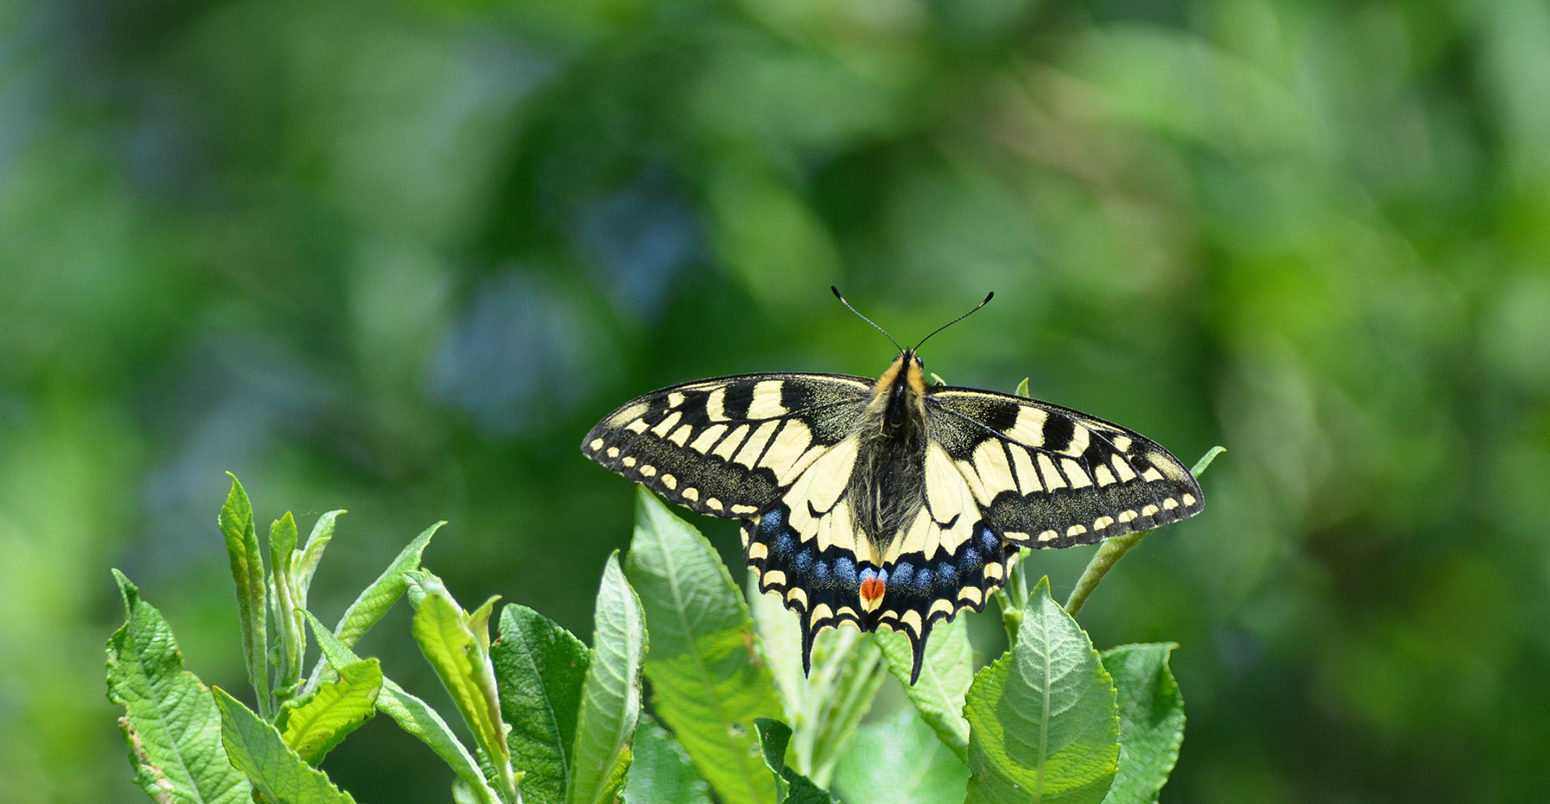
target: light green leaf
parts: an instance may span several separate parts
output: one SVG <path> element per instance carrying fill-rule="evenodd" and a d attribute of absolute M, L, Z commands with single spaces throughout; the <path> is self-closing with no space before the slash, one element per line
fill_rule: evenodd
<path fill-rule="evenodd" d="M 973 773 L 968 788 L 968 802 L 1018 801 L 1075 803 L 1101 802 L 1115 775 L 1119 754 L 1117 709 L 1113 686 L 1087 636 L 1070 616 L 1050 599 L 1048 579 L 1043 578 L 1030 596 L 1015 647 L 977 675 L 968 695 L 966 715 L 971 727 L 968 765 Z"/>
<path fill-rule="evenodd" d="M 512 604 L 504 607 L 499 624 L 500 638 L 491 648 L 503 718 L 510 728 L 508 742 L 515 765 L 525 773 L 522 785 L 524 800 L 530 804 L 557 804 L 565 801 L 581 693 L 590 659 L 588 648 L 566 630 L 526 606 Z"/>
<path fill-rule="evenodd" d="M 456 736 L 439 714 L 421 699 L 407 692 L 390 678 L 384 677 L 382 688 L 376 699 L 376 708 L 394 720 L 402 730 L 424 743 L 444 761 L 480 802 L 491 804 L 499 801 L 498 795 L 488 784 L 477 761 Z M 360 661 L 358 656 L 334 636 L 330 630 L 309 613 L 305 613 L 325 660 L 336 670 Z"/>
<path fill-rule="evenodd" d="M 120 723 L 135 771 L 135 781 L 148 795 L 159 800 L 184 800 L 238 804 L 250 801 L 250 788 L 243 774 L 230 764 L 219 738 L 220 715 L 207 689 L 193 673 L 186 671 L 171 628 L 158 610 L 140 598 L 138 588 L 121 573 L 113 569 L 126 609 L 126 621 L 110 638 L 107 645 L 107 693 L 109 700 L 126 708 Z"/>
<path fill-rule="evenodd" d="M 920 677 L 914 685 L 908 684 L 913 658 L 908 639 L 902 634 L 891 632 L 876 632 L 873 638 L 894 676 L 904 684 L 904 690 L 923 720 L 934 729 L 946 746 L 962 761 L 967 762 L 970 727 L 963 713 L 967 693 L 973 680 L 973 656 L 964 616 L 957 616 L 950 622 L 940 622 L 934 627 L 926 644 Z"/>
<path fill-rule="evenodd" d="M 967 767 L 914 710 L 905 708 L 886 718 L 862 725 L 838 763 L 832 790 L 845 804 L 928 804 L 963 800 L 969 772 Z"/>
<path fill-rule="evenodd" d="M 286 709 L 283 734 L 286 743 L 311 765 L 317 766 L 326 754 L 346 737 L 374 715 L 376 699 L 382 687 L 383 677 L 378 659 L 369 658 L 346 665 L 339 670 L 337 680 L 323 685 L 304 703 Z"/>
<path fill-rule="evenodd" d="M 221 737 L 231 763 L 247 775 L 259 796 L 274 804 L 327 804 L 331 802 L 354 802 L 352 797 L 338 790 L 323 772 L 309 765 L 286 745 L 278 731 L 219 687 L 213 687 L 213 697 L 221 717 Z"/>
<path fill-rule="evenodd" d="M 594 618 L 595 627 L 590 664 L 588 668 L 579 710 L 568 800 L 580 804 L 598 804 L 614 801 L 631 761 L 630 743 L 640 712 L 640 675 L 647 648 L 647 637 L 641 603 L 627 581 L 615 552 L 607 561 L 597 597 Z"/>
<path fill-rule="evenodd" d="M 233 579 L 236 586 L 245 662 L 250 682 L 255 691 L 260 711 L 265 718 L 273 716 L 270 694 L 270 674 L 266 622 L 268 606 L 264 568 L 255 530 L 252 508 L 244 489 L 235 476 L 228 473 L 232 480 L 232 486 L 218 517 L 219 525 L 225 540 Z"/>
<path fill-rule="evenodd" d="M 294 575 L 299 593 L 298 604 L 299 608 L 305 608 L 309 588 L 325 548 L 332 539 L 337 517 L 346 512 L 342 509 L 328 512 L 319 517 L 309 535 L 301 556 L 296 562 Z"/>
<path fill-rule="evenodd" d="M 476 743 L 494 769 L 494 785 L 507 801 L 515 798 L 515 783 L 489 648 L 488 620 L 494 601 L 493 597 L 473 613 L 464 613 L 438 578 L 428 572 L 416 571 L 406 576 L 424 592 L 414 614 L 412 633 L 422 652 L 437 674 L 474 736 Z"/>
<path fill-rule="evenodd" d="M 861 720 L 870 709 L 877 692 L 889 675 L 883 670 L 882 655 L 869 644 L 868 635 L 854 628 L 847 627 L 826 631 L 815 640 L 812 675 L 808 680 L 805 702 L 794 736 L 794 763 L 798 770 L 806 772 L 819 786 L 825 784 Z"/>
<path fill-rule="evenodd" d="M 1024 398 L 1031 398 L 1029 386 L 1029 378 L 1025 377 L 1018 385 L 1013 393 L 1017 396 Z"/>
<path fill-rule="evenodd" d="M 657 804 L 662 801 L 676 804 L 708 804 L 712 801 L 708 784 L 695 770 L 687 754 L 674 738 L 648 715 L 642 714 L 633 743 L 634 756 L 622 794 L 622 800 L 628 804 Z"/>
<path fill-rule="evenodd" d="M 304 604 L 298 602 L 293 567 L 297 552 L 298 532 L 291 512 L 286 512 L 281 518 L 272 523 L 269 537 L 270 567 L 268 578 L 269 599 L 271 603 L 275 638 L 273 662 L 278 674 L 275 683 L 277 697 L 283 701 L 294 696 L 300 681 L 305 653 L 305 632 L 300 612 Z"/>
<path fill-rule="evenodd" d="M 761 757 L 766 769 L 774 775 L 765 777 L 773 786 L 776 800 L 782 804 L 834 804 L 828 793 L 804 776 L 787 766 L 785 759 L 792 734 L 790 727 L 778 720 L 769 718 L 760 718 L 755 721 Z"/>
<path fill-rule="evenodd" d="M 403 549 L 380 575 L 349 606 L 332 632 L 344 646 L 351 647 L 371 627 L 379 621 L 404 592 L 407 584 L 403 574 L 419 566 L 422 554 L 434 534 L 446 522 L 438 522 L 425 529 Z M 309 677 L 308 687 L 316 687 L 326 664 L 320 659 Z"/>
<path fill-rule="evenodd" d="M 672 514 L 657 498 L 641 488 L 637 509 L 637 524 L 626 567 L 630 582 L 640 597 L 653 643 L 644 671 L 652 684 L 654 712 L 673 732 L 721 800 L 738 804 L 771 801 L 766 770 L 759 756 L 753 724 L 757 717 L 776 717 L 783 713 L 771 674 L 754 653 L 752 620 L 742 597 L 711 545 L 699 532 Z"/>
<path fill-rule="evenodd" d="M 1105 801 L 1120 804 L 1155 801 L 1177 760 L 1182 742 L 1185 723 L 1184 705 L 1178 685 L 1167 664 L 1174 643 L 1123 645 L 1103 652 L 1103 666 L 1112 675 L 1117 692 L 1121 752 L 1116 777 Z"/>

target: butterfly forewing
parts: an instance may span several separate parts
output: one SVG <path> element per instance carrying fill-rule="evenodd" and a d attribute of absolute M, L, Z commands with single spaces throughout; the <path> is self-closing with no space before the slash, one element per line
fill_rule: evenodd
<path fill-rule="evenodd" d="M 583 452 L 608 468 L 645 485 L 671 501 L 711 516 L 747 517 L 773 506 L 798 477 L 827 449 L 843 439 L 869 397 L 869 383 L 859 378 L 824 374 L 753 374 L 699 381 L 662 389 L 636 398 L 602 420 L 585 437 Z"/>
<path fill-rule="evenodd" d="M 942 447 L 966 481 L 991 526 L 1010 542 L 1027 547 L 1062 547 L 1088 543 L 1181 520 L 1202 510 L 1202 495 L 1197 483 L 1177 458 L 1156 443 L 1127 428 L 1057 405 L 972 389 L 937 389 L 927 397 L 931 440 Z"/>

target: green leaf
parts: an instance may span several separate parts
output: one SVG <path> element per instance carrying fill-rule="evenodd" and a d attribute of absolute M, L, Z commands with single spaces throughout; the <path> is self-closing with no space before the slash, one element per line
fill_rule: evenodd
<path fill-rule="evenodd" d="M 337 680 L 323 685 L 305 702 L 287 708 L 283 731 L 285 742 L 311 765 L 317 766 L 326 754 L 346 737 L 374 715 L 376 699 L 382 687 L 383 677 L 378 659 L 370 658 L 349 664 L 339 669 Z"/>
<path fill-rule="evenodd" d="M 647 637 L 641 603 L 622 572 L 616 551 L 606 563 L 595 606 L 593 646 L 578 716 L 568 801 L 592 804 L 614 801 L 631 761 L 630 743 L 639 716 L 641 667 L 647 650 Z"/>
<path fill-rule="evenodd" d="M 969 769 L 939 737 L 937 732 L 914 711 L 906 707 L 886 718 L 861 726 L 836 767 L 833 792 L 847 804 L 931 804 L 963 800 Z"/>
<path fill-rule="evenodd" d="M 308 764 L 287 746 L 277 730 L 219 687 L 213 687 L 214 701 L 220 712 L 222 741 L 232 764 L 245 773 L 262 799 L 277 804 L 325 804 L 329 802 L 354 802 L 352 797 L 336 788 L 324 773 Z"/>
<path fill-rule="evenodd" d="M 1120 804 L 1155 801 L 1177 760 L 1182 742 L 1185 723 L 1184 704 L 1178 685 L 1168 666 L 1169 655 L 1176 645 L 1165 643 L 1118 646 L 1103 653 L 1103 665 L 1112 676 L 1117 691 L 1121 753 L 1116 777 L 1105 801 Z"/>
<path fill-rule="evenodd" d="M 876 632 L 873 638 L 893 674 L 904 686 L 904 691 L 922 718 L 938 735 L 943 743 L 963 762 L 967 762 L 970 727 L 963 714 L 967 694 L 973 681 L 973 655 L 964 616 L 957 616 L 950 622 L 940 622 L 934 627 L 926 644 L 921 673 L 915 685 L 908 684 L 913 658 L 908 639 L 902 634 L 891 632 Z"/>
<path fill-rule="evenodd" d="M 724 802 L 750 803 L 770 801 L 767 773 L 759 756 L 753 720 L 783 714 L 772 676 L 753 651 L 753 625 L 746 605 L 711 545 L 699 532 L 672 514 L 657 498 L 641 488 L 637 508 L 637 524 L 627 563 L 627 575 L 640 597 L 653 643 L 644 671 L 652 684 L 654 712 L 674 733 L 699 770 Z"/>
<path fill-rule="evenodd" d="M 171 628 L 158 610 L 140 598 L 138 588 L 121 573 L 113 569 L 126 609 L 126 621 L 107 641 L 107 697 L 125 708 L 125 715 L 119 720 L 135 771 L 135 782 L 150 796 L 159 800 L 187 800 L 239 804 L 250 800 L 250 788 L 243 774 L 230 764 L 219 738 L 220 715 L 207 689 L 193 673 L 186 671 Z"/>
<path fill-rule="evenodd" d="M 628 804 L 656 804 L 661 801 L 676 804 L 709 804 L 712 800 L 708 784 L 695 770 L 687 754 L 674 738 L 648 715 L 642 714 L 633 743 L 634 756 L 622 794 L 622 800 Z"/>
<path fill-rule="evenodd" d="M 309 588 L 325 548 L 332 539 L 337 517 L 346 512 L 342 509 L 328 512 L 319 517 L 308 537 L 305 548 L 295 565 L 296 586 L 300 594 L 298 601 L 299 607 L 305 608 Z"/>
<path fill-rule="evenodd" d="M 276 694 L 282 700 L 293 697 L 299 684 L 303 668 L 305 648 L 305 631 L 300 611 L 304 604 L 299 602 L 293 567 L 297 554 L 298 532 L 291 512 L 287 512 L 271 525 L 269 545 L 271 559 L 268 586 L 276 637 L 274 663 L 278 671 L 278 677 L 275 682 Z"/>
<path fill-rule="evenodd" d="M 488 619 L 494 603 L 493 597 L 473 613 L 464 613 L 438 578 L 428 572 L 418 571 L 407 574 L 409 579 L 424 591 L 414 615 L 412 633 L 422 652 L 437 674 L 474 736 L 476 743 L 495 771 L 495 786 L 507 801 L 515 799 L 515 783 L 489 648 Z"/>
<path fill-rule="evenodd" d="M 833 799 L 825 791 L 810 780 L 786 765 L 785 759 L 792 734 L 790 727 L 778 720 L 769 718 L 760 718 L 755 721 L 761 757 L 767 770 L 774 774 L 772 781 L 777 800 L 783 804 L 832 804 Z"/>
<path fill-rule="evenodd" d="M 407 584 L 403 574 L 419 566 L 422 554 L 434 534 L 446 522 L 438 522 L 425 529 L 403 549 L 380 575 L 349 606 L 332 632 L 344 646 L 353 646 L 357 640 L 382 618 L 404 592 Z M 326 663 L 320 660 L 309 677 L 308 687 L 316 687 Z"/>
<path fill-rule="evenodd" d="M 557 804 L 565 801 L 581 693 L 590 659 L 588 648 L 563 628 L 527 607 L 510 603 L 503 609 L 499 624 L 499 639 L 491 648 L 503 719 L 511 727 L 507 737 L 514 764 L 525 772 L 522 785 L 524 800 L 532 804 Z"/>
<path fill-rule="evenodd" d="M 1029 378 L 1025 377 L 1018 385 L 1013 393 L 1017 396 L 1024 398 L 1031 398 L 1029 387 Z"/>
<path fill-rule="evenodd" d="M 1113 779 L 1119 758 L 1118 723 L 1114 688 L 1087 636 L 1070 616 L 1050 599 L 1048 579 L 1042 579 L 1029 598 L 1015 647 L 977 675 L 968 695 L 966 715 L 971 727 L 968 764 L 973 773 L 968 788 L 968 802 L 1024 801 L 1073 803 L 1101 802 Z"/>
<path fill-rule="evenodd" d="M 250 682 L 255 692 L 260 712 L 266 718 L 273 716 L 270 694 L 270 673 L 266 627 L 266 617 L 268 608 L 264 567 L 257 539 L 251 505 L 243 487 L 234 475 L 228 474 L 232 479 L 232 486 L 218 517 L 219 525 L 224 537 L 237 594 L 245 662 Z"/>
<path fill-rule="evenodd" d="M 439 714 L 421 699 L 409 693 L 389 678 L 384 677 L 382 688 L 376 699 L 376 708 L 394 720 L 402 730 L 424 743 L 444 761 L 481 802 L 489 804 L 499 801 L 499 797 L 488 784 L 477 761 L 456 736 Z M 326 661 L 337 670 L 362 660 L 324 625 L 309 613 L 304 612 Z"/>

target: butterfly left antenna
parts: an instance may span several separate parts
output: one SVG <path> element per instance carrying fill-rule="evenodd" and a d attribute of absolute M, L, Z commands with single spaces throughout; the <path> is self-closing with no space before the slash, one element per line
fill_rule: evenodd
<path fill-rule="evenodd" d="M 928 335 L 920 341 L 914 349 L 916 351 L 928 340 L 935 335 L 968 317 L 982 308 L 994 297 L 993 290 L 974 308 L 948 323 L 943 325 Z"/>
<path fill-rule="evenodd" d="M 836 286 L 831 286 L 831 290 L 838 300 L 853 313 L 872 326 L 887 337 L 901 353 L 905 351 L 901 345 L 885 330 L 877 324 L 859 312 L 846 300 Z"/>

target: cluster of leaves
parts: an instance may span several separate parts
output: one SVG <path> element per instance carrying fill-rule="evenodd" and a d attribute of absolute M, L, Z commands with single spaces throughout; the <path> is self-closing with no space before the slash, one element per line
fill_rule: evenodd
<path fill-rule="evenodd" d="M 321 516 L 304 546 L 289 512 L 270 526 L 266 567 L 246 493 L 235 479 L 220 516 L 238 592 L 244 651 L 257 711 L 185 670 L 169 625 L 124 575 L 116 573 L 128 616 L 108 644 L 108 696 L 126 708 L 121 722 L 139 785 L 157 800 L 312 802 L 352 801 L 317 766 L 330 750 L 379 711 L 424 743 L 456 773 L 455 798 L 465 802 L 790 802 L 975 801 L 1145 802 L 1154 800 L 1176 761 L 1184 726 L 1183 702 L 1167 663 L 1172 644 L 1125 645 L 1100 653 L 1042 580 L 1029 592 L 1019 574 L 1001 599 L 1012 647 L 977 673 L 963 617 L 937 627 L 930 641 L 919 683 L 902 687 L 909 704 L 889 713 L 871 710 L 888 675 L 906 682 L 912 665 L 908 644 L 899 634 L 828 631 L 817 641 L 811 677 L 802 676 L 796 619 L 772 596 L 742 592 L 706 538 L 642 489 L 630 553 L 609 557 L 600 582 L 591 647 L 552 621 L 520 604 L 506 604 L 490 639 L 494 597 L 468 613 L 419 561 L 439 522 L 416 537 L 329 629 L 306 609 L 307 591 L 340 511 Z M 472 741 L 472 751 L 437 711 L 386 677 L 376 659 L 356 656 L 351 647 L 402 595 L 414 608 L 412 636 L 449 693 Z M 304 679 L 308 632 L 323 654 Z"/>

